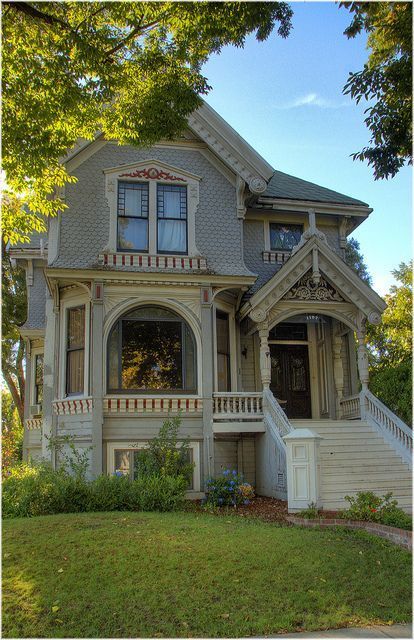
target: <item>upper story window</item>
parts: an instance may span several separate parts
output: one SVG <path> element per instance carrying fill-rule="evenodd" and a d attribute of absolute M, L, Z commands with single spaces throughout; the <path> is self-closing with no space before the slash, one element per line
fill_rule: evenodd
<path fill-rule="evenodd" d="M 148 225 L 149 203 L 149 192 L 148 183 L 118 182 L 118 222 L 117 245 L 118 250 L 141 251 L 148 251 Z"/>
<path fill-rule="evenodd" d="M 35 365 L 34 396 L 34 404 L 41 404 L 43 401 L 43 354 L 37 354 L 35 357 Z"/>
<path fill-rule="evenodd" d="M 157 247 L 159 253 L 187 254 L 187 188 L 183 186 L 162 184 L 157 184 Z"/>
<path fill-rule="evenodd" d="M 80 394 L 84 392 L 85 345 L 85 306 L 69 308 L 67 312 L 67 328 L 66 351 L 66 395 Z"/>
<path fill-rule="evenodd" d="M 270 223 L 269 227 L 270 229 L 270 251 L 290 251 L 299 243 L 303 230 L 303 226 L 296 224 Z"/>
<path fill-rule="evenodd" d="M 123 315 L 114 325 L 108 338 L 108 392 L 138 392 L 149 391 L 153 393 L 164 391 L 173 392 L 186 391 L 195 392 L 197 387 L 196 376 L 196 351 L 194 338 L 191 330 L 185 321 L 175 313 L 166 309 L 157 307 L 140 307 Z"/>

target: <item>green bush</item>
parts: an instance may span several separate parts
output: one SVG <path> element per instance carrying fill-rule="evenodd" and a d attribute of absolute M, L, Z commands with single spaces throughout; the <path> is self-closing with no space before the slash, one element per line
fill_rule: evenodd
<path fill-rule="evenodd" d="M 376 522 L 390 526 L 406 529 L 412 529 L 412 518 L 399 507 L 397 500 L 392 500 L 392 493 L 388 493 L 381 497 L 372 492 L 368 491 L 366 492 L 359 492 L 354 496 L 345 496 L 345 498 L 350 504 L 349 509 L 340 512 L 340 517 L 353 520 L 359 520 Z"/>
<path fill-rule="evenodd" d="M 131 510 L 148 511 L 171 511 L 179 509 L 183 504 L 185 497 L 185 492 L 188 484 L 187 479 L 183 476 L 154 476 L 142 476 L 131 483 L 130 501 L 129 505 Z"/>
<path fill-rule="evenodd" d="M 412 364 L 411 359 L 397 364 L 390 364 L 385 368 L 378 370 L 373 370 L 370 374 L 370 390 L 388 407 L 408 425 L 412 426 Z"/>
<path fill-rule="evenodd" d="M 96 479 L 89 483 L 89 497 L 88 508 L 84 510 L 98 511 L 128 510 L 130 506 L 131 482 L 127 476 L 111 475 L 113 476 L 101 475 Z"/>
<path fill-rule="evenodd" d="M 244 482 L 243 477 L 234 470 L 225 469 L 220 476 L 209 478 L 206 483 L 206 498 L 204 504 L 208 506 L 218 507 L 223 506 L 237 506 L 243 504 L 249 504 L 250 499 L 254 497 L 253 487 L 248 483 Z"/>

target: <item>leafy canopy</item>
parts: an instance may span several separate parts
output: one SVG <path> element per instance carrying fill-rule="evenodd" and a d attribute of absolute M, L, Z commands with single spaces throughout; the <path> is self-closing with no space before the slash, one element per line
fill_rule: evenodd
<path fill-rule="evenodd" d="M 279 36 L 287 37 L 291 27 L 291 8 L 283 2 L 12 2 L 6 0 L 3 5 L 3 164 L 9 189 L 4 207 L 3 232 L 6 241 L 28 240 L 31 231 L 44 230 L 45 222 L 40 215 L 54 215 L 65 206 L 58 192 L 70 178 L 60 161 L 80 138 L 92 140 L 99 131 L 107 138 L 124 143 L 149 146 L 161 139 L 172 139 L 186 127 L 186 117 L 201 104 L 201 96 L 207 94 L 210 88 L 200 69 L 212 53 L 219 53 L 224 45 L 243 46 L 247 35 L 254 33 L 259 42 L 267 39 L 276 25 Z M 31 214 L 24 216 L 14 194 L 20 194 Z"/>
<path fill-rule="evenodd" d="M 359 103 L 363 98 L 370 103 L 365 112 L 365 122 L 371 134 L 369 145 L 353 155 L 354 159 L 365 161 L 373 168 L 375 179 L 393 177 L 406 162 L 412 164 L 412 2 L 379 2 L 341 2 L 353 15 L 352 22 L 344 33 L 351 39 L 364 30 L 368 33 L 367 46 L 370 52 L 368 60 L 362 71 L 350 73 L 348 80 L 344 88 L 344 93 L 349 94 Z"/>

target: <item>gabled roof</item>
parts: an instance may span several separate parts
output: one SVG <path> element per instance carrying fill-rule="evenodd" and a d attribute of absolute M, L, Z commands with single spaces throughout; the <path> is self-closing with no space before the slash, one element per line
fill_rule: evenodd
<path fill-rule="evenodd" d="M 263 197 L 310 201 L 336 204 L 368 206 L 367 203 L 342 194 L 335 191 L 279 171 L 275 171 L 268 183 L 267 190 L 260 196 Z"/>

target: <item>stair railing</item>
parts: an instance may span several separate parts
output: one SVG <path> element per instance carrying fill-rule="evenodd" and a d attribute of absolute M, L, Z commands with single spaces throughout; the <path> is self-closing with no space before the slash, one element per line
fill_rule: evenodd
<path fill-rule="evenodd" d="M 269 389 L 265 389 L 263 393 L 263 412 L 265 420 L 267 426 L 284 450 L 287 448 L 283 440 L 283 437 L 292 431 L 293 427 L 279 404 L 273 394 Z"/>
<path fill-rule="evenodd" d="M 368 390 L 363 390 L 360 394 L 361 418 L 366 420 L 369 424 L 375 428 L 403 459 L 412 469 L 412 451 L 413 447 L 412 430 L 374 395 Z"/>

